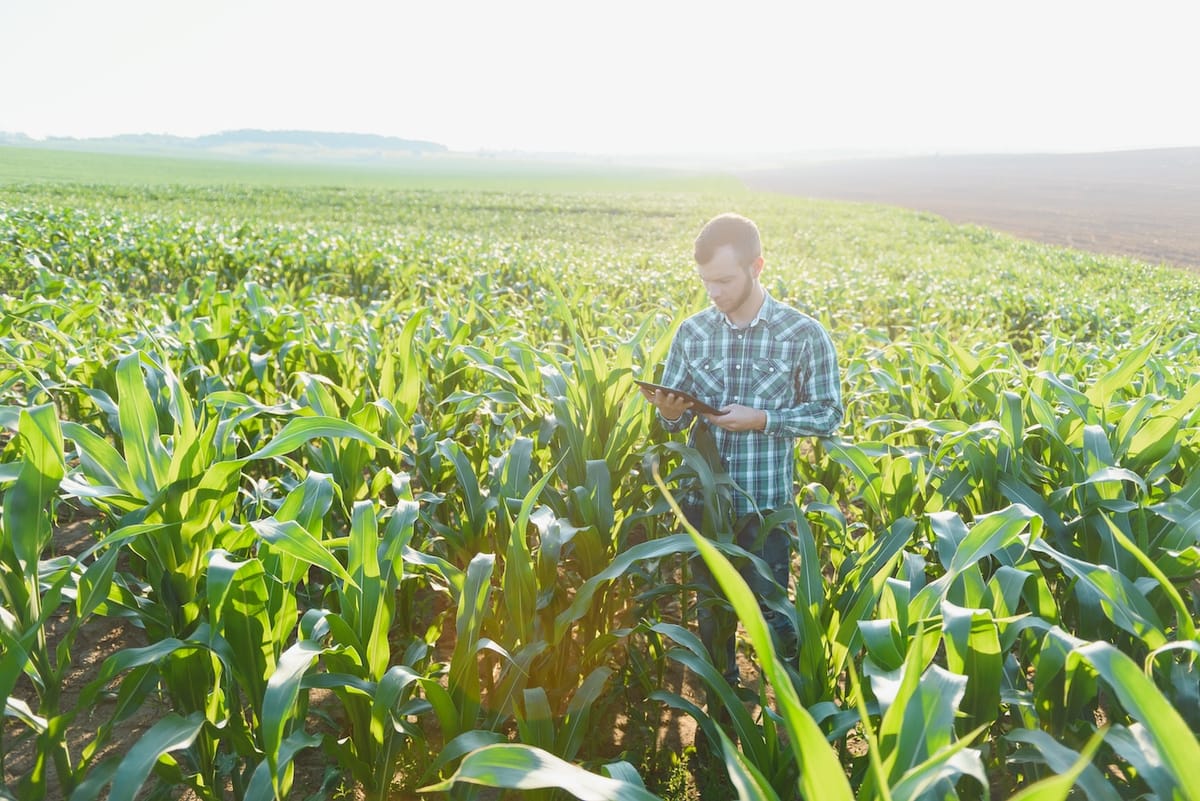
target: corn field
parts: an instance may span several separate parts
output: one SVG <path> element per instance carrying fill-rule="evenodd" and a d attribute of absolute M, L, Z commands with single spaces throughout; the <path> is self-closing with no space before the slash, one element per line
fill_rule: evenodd
<path fill-rule="evenodd" d="M 1200 278 L 1183 272 L 1034 245 L 916 213 L 690 187 L 640 190 L 167 186 L 14 183 L 0 186 L 0 759 L 3 799 L 311 799 L 354 787 L 366 798 L 496 798 L 494 789 L 529 798 L 646 799 L 675 797 L 653 730 L 663 711 L 692 718 L 725 783 L 698 797 L 758 799 L 1200 799 Z M 730 209 L 756 218 L 764 233 L 767 290 L 823 322 L 840 352 L 847 422 L 835 438 L 799 442 L 796 505 L 776 513 L 795 530 L 793 594 L 769 599 L 801 632 L 798 665 L 778 660 L 759 610 L 733 565 L 747 558 L 726 532 L 694 532 L 677 516 L 673 497 L 697 485 L 711 498 L 735 491 L 680 439 L 663 433 L 632 381 L 655 376 L 677 323 L 706 302 L 690 262 L 691 237 L 707 217 Z M 762 677 L 754 692 L 728 687 L 698 641 L 687 560 L 699 552 L 742 622 L 740 648 Z M 74 647 L 80 632 L 98 623 L 132 633 L 124 646 L 95 654 Z M 666 688 L 664 674 L 684 669 L 708 690 L 707 705 Z M 320 788 L 297 783 L 297 765 L 319 763 L 333 779 Z M 57 532 L 82 520 L 87 547 L 63 551 Z M 152 712 L 154 722 L 134 739 L 121 737 L 128 720 Z M 100 665 L 68 698 L 63 685 L 86 662 Z"/>

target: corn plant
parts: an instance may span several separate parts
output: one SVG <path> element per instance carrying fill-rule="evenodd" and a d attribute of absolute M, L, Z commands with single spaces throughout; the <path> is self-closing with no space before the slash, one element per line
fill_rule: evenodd
<path fill-rule="evenodd" d="M 31 798 L 44 798 L 47 787 L 47 769 L 52 762 L 64 791 L 72 790 L 77 780 L 62 736 L 64 724 L 59 698 L 63 677 L 70 664 L 72 639 L 81 618 L 75 616 L 60 646 L 52 654 L 46 640 L 46 623 L 63 601 L 66 585 L 81 568 L 74 559 L 62 565 L 43 558 L 50 543 L 56 491 L 65 474 L 61 429 L 52 407 L 46 405 L 19 412 L 16 429 L 22 445 L 23 457 L 0 501 L 3 507 L 0 519 L 0 587 L 5 603 L 0 612 L 0 689 L 5 699 L 4 716 L 21 719 L 38 741 L 36 762 L 17 790 Z M 33 707 L 12 694 L 22 673 L 32 680 L 37 699 Z M 83 598 L 81 611 L 88 614 L 94 606 L 94 597 Z M 88 576 L 94 582 L 103 566 Z"/>

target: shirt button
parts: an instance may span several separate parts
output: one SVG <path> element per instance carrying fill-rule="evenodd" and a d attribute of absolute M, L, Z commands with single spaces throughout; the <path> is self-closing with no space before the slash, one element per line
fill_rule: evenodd
<path fill-rule="evenodd" d="M 741 370 L 740 369 L 740 364 L 736 365 L 735 364 L 735 369 Z"/>

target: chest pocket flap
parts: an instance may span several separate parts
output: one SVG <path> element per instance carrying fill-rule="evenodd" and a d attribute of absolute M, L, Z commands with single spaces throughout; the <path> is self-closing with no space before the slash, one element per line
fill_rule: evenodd
<path fill-rule="evenodd" d="M 724 359 L 716 357 L 706 357 L 691 361 L 688 366 L 690 378 L 694 388 L 694 395 L 711 404 L 719 405 L 723 402 L 726 390 L 727 380 L 726 371 L 727 367 Z"/>
<path fill-rule="evenodd" d="M 780 408 L 793 402 L 793 377 L 787 363 L 782 360 L 769 358 L 756 360 L 751 365 L 753 383 L 750 389 L 754 396 L 761 398 L 769 408 Z"/>

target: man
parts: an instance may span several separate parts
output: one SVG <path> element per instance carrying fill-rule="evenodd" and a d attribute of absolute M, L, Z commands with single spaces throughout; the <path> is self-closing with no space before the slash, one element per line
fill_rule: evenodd
<path fill-rule="evenodd" d="M 773 511 L 795 503 L 795 438 L 806 436 L 831 436 L 843 417 L 836 352 L 828 334 L 816 320 L 770 297 L 759 280 L 764 267 L 759 230 L 754 222 L 737 214 L 723 214 L 709 221 L 693 243 L 698 273 L 713 306 L 686 319 L 673 338 L 660 383 L 690 394 L 723 411 L 721 415 L 703 414 L 690 434 L 692 443 L 708 427 L 725 471 L 743 492 L 735 492 L 731 501 L 735 541 L 768 564 L 776 584 L 787 591 L 790 577 L 790 536 L 785 528 L 773 528 L 760 540 L 760 523 Z M 738 683 L 732 620 L 722 625 L 706 602 L 699 605 L 700 634 L 716 666 L 732 685 Z M 690 401 L 668 391 L 642 389 L 668 431 L 683 431 L 697 416 Z M 785 657 L 795 658 L 796 634 L 788 618 L 764 607 L 764 614 Z M 741 572 L 760 599 L 770 587 L 748 564 Z M 694 498 L 683 501 L 684 514 L 698 529 L 703 507 Z M 702 560 L 693 560 L 695 580 L 711 587 L 715 585 Z"/>

